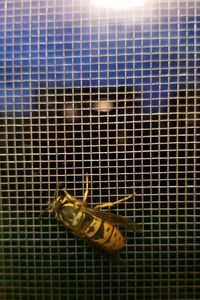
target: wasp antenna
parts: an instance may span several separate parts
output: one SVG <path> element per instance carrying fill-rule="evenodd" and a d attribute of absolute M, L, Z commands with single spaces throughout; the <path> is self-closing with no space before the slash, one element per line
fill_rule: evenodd
<path fill-rule="evenodd" d="M 56 184 L 56 190 L 58 190 L 62 189 L 63 184 L 59 182 Z"/>
<path fill-rule="evenodd" d="M 39 217 L 40 221 L 43 217 L 45 213 L 46 214 L 48 211 L 49 210 L 48 207 L 40 213 Z"/>

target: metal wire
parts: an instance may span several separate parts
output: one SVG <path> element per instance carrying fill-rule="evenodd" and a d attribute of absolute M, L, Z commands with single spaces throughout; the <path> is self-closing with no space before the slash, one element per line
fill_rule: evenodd
<path fill-rule="evenodd" d="M 110 299 L 186 300 L 199 299 L 200 291 L 199 245 L 200 241 L 199 203 L 200 191 L 200 59 L 199 55 L 200 39 L 200 5 L 198 0 L 146 1 L 144 6 L 120 10 L 95 7 L 90 1 L 73 0 L 69 1 L 8 0 L 0 2 L 0 155 L 1 159 L 0 204 L 0 250 L 0 300 L 35 299 Z M 76 237 L 54 219 L 46 217 L 39 221 L 39 215 L 54 192 L 58 183 L 66 186 L 70 193 L 78 197 L 83 197 L 85 173 L 90 174 L 90 192 L 88 201 L 91 206 L 98 203 L 112 201 L 131 193 L 136 193 L 136 197 L 115 208 L 111 212 L 135 219 L 143 228 L 143 234 L 123 231 L 126 241 L 125 248 L 115 264 L 81 239 Z"/>

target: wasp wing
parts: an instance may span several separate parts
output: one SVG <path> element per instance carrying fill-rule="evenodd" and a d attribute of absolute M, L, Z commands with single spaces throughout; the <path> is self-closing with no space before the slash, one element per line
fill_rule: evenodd
<path fill-rule="evenodd" d="M 113 214 L 112 213 L 96 209 L 89 208 L 86 206 L 81 206 L 80 209 L 85 213 L 96 217 L 107 221 L 112 223 L 115 225 L 117 225 L 122 226 L 129 230 L 132 230 L 136 232 L 142 232 L 142 228 L 135 222 L 127 217 Z"/>

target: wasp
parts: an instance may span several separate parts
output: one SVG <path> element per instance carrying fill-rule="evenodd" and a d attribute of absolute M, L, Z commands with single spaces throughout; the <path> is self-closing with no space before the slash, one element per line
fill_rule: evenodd
<path fill-rule="evenodd" d="M 118 226 L 122 226 L 129 230 L 132 230 L 137 232 L 141 232 L 141 227 L 126 217 L 113 214 L 109 212 L 103 211 L 100 209 L 111 207 L 127 200 L 134 196 L 134 193 L 122 199 L 112 202 L 105 203 L 96 205 L 93 209 L 87 206 L 87 201 L 89 190 L 89 177 L 87 173 L 86 178 L 86 190 L 85 188 L 83 199 L 79 200 L 67 192 L 66 188 L 61 189 L 57 188 L 53 199 L 48 201 L 46 209 L 41 213 L 43 214 L 48 211 L 52 213 L 58 221 L 60 221 L 76 235 L 83 238 L 91 244 L 105 251 L 116 251 L 120 250 L 124 247 L 125 241 L 123 236 L 118 227 Z"/>

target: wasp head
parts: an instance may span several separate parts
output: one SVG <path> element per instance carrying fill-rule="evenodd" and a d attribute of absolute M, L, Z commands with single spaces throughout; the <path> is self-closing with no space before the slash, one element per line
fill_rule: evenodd
<path fill-rule="evenodd" d="M 40 218 L 44 217 L 42 216 L 49 211 L 51 213 L 56 214 L 62 206 L 63 202 L 63 201 L 65 197 L 63 190 L 57 188 L 54 194 L 54 196 L 53 198 L 48 200 L 47 204 L 47 208 L 43 211 L 41 212 L 40 217 Z"/>

